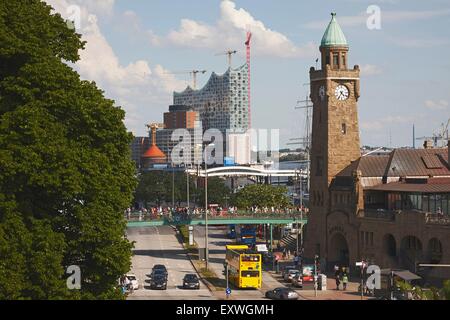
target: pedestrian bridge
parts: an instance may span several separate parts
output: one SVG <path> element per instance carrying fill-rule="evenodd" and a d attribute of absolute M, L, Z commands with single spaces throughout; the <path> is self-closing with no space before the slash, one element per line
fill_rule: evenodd
<path fill-rule="evenodd" d="M 191 175 L 196 175 L 204 178 L 207 173 L 207 177 L 242 176 L 250 176 L 273 177 L 298 177 L 307 178 L 307 174 L 306 170 L 272 170 L 259 168 L 240 166 L 232 166 L 228 167 L 216 167 L 208 169 L 205 175 L 205 170 L 187 169 L 186 172 Z"/>
<path fill-rule="evenodd" d="M 291 214 L 261 214 L 245 215 L 210 216 L 208 214 L 208 225 L 256 225 L 267 224 L 272 225 L 296 223 L 300 223 L 303 225 L 307 223 L 307 218 L 301 218 L 300 214 L 293 213 Z M 205 219 L 204 215 L 175 215 L 173 216 L 168 216 L 154 219 L 146 218 L 144 219 L 141 215 L 141 219 L 133 217 L 127 220 L 127 228 L 160 226 L 169 225 L 205 225 Z"/>

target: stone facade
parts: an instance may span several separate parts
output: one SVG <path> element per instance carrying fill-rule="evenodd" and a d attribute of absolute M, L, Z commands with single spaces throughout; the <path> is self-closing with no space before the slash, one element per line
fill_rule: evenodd
<path fill-rule="evenodd" d="M 361 157 L 357 103 L 360 95 L 359 66 L 347 70 L 348 47 L 331 47 L 321 48 L 323 59 L 330 61 L 336 52 L 343 58 L 336 64 L 322 62 L 322 70 L 310 69 L 311 97 L 313 104 L 310 186 L 310 213 L 306 227 L 304 255 L 306 260 L 312 260 L 317 254 L 327 269 L 338 263 L 355 271 L 355 263 L 364 259 L 383 268 L 403 268 L 417 273 L 429 281 L 439 281 L 450 278 L 450 268 L 419 268 L 418 263 L 450 264 L 450 156 L 448 150 L 393 150 L 389 156 L 375 156 Z M 435 201 L 433 209 L 419 210 L 405 207 L 400 210 L 390 210 L 390 196 L 397 196 L 407 200 L 417 195 L 440 200 L 440 205 L 445 205 L 445 213 L 437 214 L 437 206 Z M 408 180 L 421 180 L 409 183 L 405 176 L 415 177 Z M 342 85 L 348 92 L 342 97 Z M 400 173 L 400 169 L 409 171 Z"/>

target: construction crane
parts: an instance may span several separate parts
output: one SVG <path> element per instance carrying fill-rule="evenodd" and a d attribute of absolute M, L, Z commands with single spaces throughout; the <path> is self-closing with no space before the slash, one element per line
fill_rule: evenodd
<path fill-rule="evenodd" d="M 232 55 L 237 53 L 237 51 L 235 50 L 229 50 L 227 51 L 215 54 L 215 56 L 227 55 L 228 57 L 228 62 L 230 69 L 232 66 Z"/>
<path fill-rule="evenodd" d="M 251 43 L 252 33 L 248 30 L 245 44 L 246 46 L 246 55 L 248 70 L 248 128 L 251 128 L 251 67 L 251 63 L 250 65 L 251 59 Z"/>
<path fill-rule="evenodd" d="M 445 125 L 443 122 L 440 127 L 434 131 L 433 135 L 431 137 L 429 136 L 419 137 L 415 139 L 417 140 L 432 140 L 433 142 L 434 147 L 445 147 L 447 144 L 449 140 L 449 135 L 450 117 Z"/>
<path fill-rule="evenodd" d="M 151 134 L 151 144 L 152 146 L 156 145 L 156 130 L 158 129 L 162 129 L 166 126 L 162 123 L 149 123 L 151 124 L 146 124 L 146 126 L 148 130 Z"/>
<path fill-rule="evenodd" d="M 189 74 L 192 76 L 193 84 L 193 89 L 196 90 L 197 84 L 197 74 L 199 73 L 204 74 L 208 71 L 206 70 L 192 70 L 190 71 L 181 71 L 167 72 L 167 74 Z"/>

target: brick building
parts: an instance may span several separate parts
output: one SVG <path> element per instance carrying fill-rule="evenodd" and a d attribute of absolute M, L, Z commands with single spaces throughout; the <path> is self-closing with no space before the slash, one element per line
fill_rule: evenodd
<path fill-rule="evenodd" d="M 428 280 L 450 279 L 450 270 L 446 268 L 417 269 L 417 263 L 433 263 L 450 264 L 450 169 L 448 148 L 406 149 L 395 149 L 388 155 L 376 155 L 361 156 L 357 104 L 360 94 L 359 66 L 348 69 L 349 45 L 333 13 L 332 19 L 323 37 L 320 48 L 322 60 L 320 70 L 310 69 L 311 99 L 314 105 L 311 153 L 311 164 L 310 215 L 305 234 L 305 257 L 310 260 L 316 254 L 320 256 L 322 263 L 329 267 L 337 263 L 354 269 L 355 262 L 366 259 L 382 268 L 405 268 L 422 275 Z"/>

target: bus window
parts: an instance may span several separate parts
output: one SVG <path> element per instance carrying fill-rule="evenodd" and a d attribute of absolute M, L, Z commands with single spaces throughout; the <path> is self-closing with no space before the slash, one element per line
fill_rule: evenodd
<path fill-rule="evenodd" d="M 246 262 L 252 261 L 256 262 L 259 261 L 259 255 L 243 255 L 241 259 Z"/>
<path fill-rule="evenodd" d="M 242 271 L 241 273 L 241 277 L 259 277 L 259 271 Z"/>

